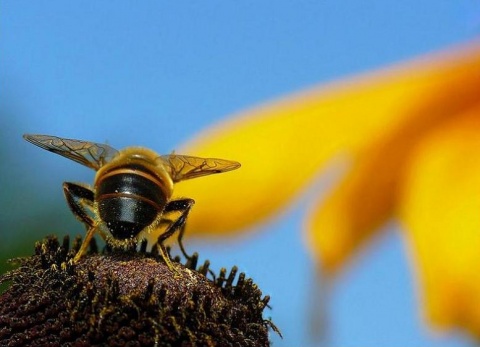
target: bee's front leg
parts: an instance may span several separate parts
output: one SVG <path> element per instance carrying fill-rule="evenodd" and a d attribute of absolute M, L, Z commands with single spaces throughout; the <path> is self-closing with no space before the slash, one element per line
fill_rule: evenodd
<path fill-rule="evenodd" d="M 185 224 L 188 214 L 194 203 L 194 199 L 179 199 L 177 200 L 173 200 L 167 203 L 163 212 L 166 213 L 178 211 L 181 212 L 180 216 L 169 225 L 165 231 L 161 234 L 159 236 L 156 243 L 163 259 L 164 259 L 168 267 L 172 270 L 174 270 L 173 264 L 172 264 L 165 247 L 163 243 L 167 239 L 171 236 L 179 229 L 179 233 L 178 242 L 183 254 L 188 258 L 190 258 L 186 253 L 183 247 L 182 240 L 184 229 Z M 161 218 L 159 222 L 160 224 Z"/>
<path fill-rule="evenodd" d="M 177 211 L 181 211 L 181 216 L 177 219 L 178 225 L 174 230 L 173 223 L 163 234 L 158 237 L 158 242 L 162 242 L 172 235 L 178 228 L 179 232 L 177 240 L 181 251 L 184 256 L 188 259 L 192 258 L 187 254 L 183 245 L 183 238 L 185 230 L 187 216 L 195 202 L 193 199 L 185 198 L 186 199 L 171 200 L 166 206 L 164 211 L 165 213 Z M 173 229 L 171 232 L 168 230 Z M 170 233 L 167 235 L 165 234 Z"/>
<path fill-rule="evenodd" d="M 75 217 L 85 224 L 87 228 L 87 232 L 85 237 L 79 250 L 72 261 L 77 262 L 87 251 L 88 247 L 97 227 L 97 223 L 88 213 L 88 209 L 92 210 L 94 205 L 94 192 L 90 189 L 74 183 L 64 182 L 63 187 L 65 197 L 67 201 L 68 205 Z"/>

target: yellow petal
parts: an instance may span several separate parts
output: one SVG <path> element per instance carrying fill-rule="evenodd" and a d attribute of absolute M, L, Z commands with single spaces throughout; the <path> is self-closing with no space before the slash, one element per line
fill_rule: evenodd
<path fill-rule="evenodd" d="M 381 150 L 366 156 L 360 156 L 347 175 L 326 199 L 318 204 L 307 219 L 305 227 L 307 231 L 307 244 L 314 255 L 321 258 L 322 273 L 329 276 L 333 275 L 356 251 L 374 233 L 378 231 L 378 227 L 390 217 L 394 208 L 396 189 L 401 178 L 401 164 L 405 158 L 405 153 L 398 152 L 400 158 L 378 156 Z"/>
<path fill-rule="evenodd" d="M 386 71 L 353 79 L 305 92 L 255 109 L 233 118 L 201 134 L 197 140 L 187 145 L 181 152 L 187 154 L 236 160 L 242 163 L 242 168 L 234 172 L 183 182 L 176 187 L 176 195 L 193 197 L 197 202 L 189 218 L 189 233 L 205 233 L 222 234 L 255 224 L 271 216 L 290 203 L 295 196 L 310 183 L 312 179 L 330 158 L 339 153 L 352 154 L 374 142 L 379 142 L 387 135 L 419 115 L 408 111 L 440 89 L 463 88 L 463 83 L 471 74 L 472 67 L 479 70 L 480 47 L 473 49 L 464 49 L 452 57 L 442 54 Z M 471 91 L 467 91 L 467 97 L 471 99 Z"/>
<path fill-rule="evenodd" d="M 421 287 L 421 293 L 426 305 L 426 314 L 430 321 L 440 327 L 461 326 L 480 337 L 480 272 L 477 267 L 480 262 L 480 105 L 440 127 L 426 137 L 415 153 L 403 191 L 400 215 L 406 226 L 407 238 Z"/>
<path fill-rule="evenodd" d="M 443 66 L 436 66 L 435 73 L 417 75 L 412 69 L 411 91 L 418 92 L 418 85 L 429 84 L 428 88 L 422 90 L 422 99 L 412 96 L 403 102 L 404 109 L 393 111 L 393 119 L 403 117 L 403 121 L 397 123 L 395 128 L 386 127 L 374 138 L 366 141 L 364 146 L 357 151 L 354 163 L 348 174 L 329 196 L 314 209 L 307 221 L 306 228 L 309 232 L 307 243 L 314 254 L 321 258 L 321 265 L 326 273 L 333 274 L 349 259 L 354 255 L 359 247 L 387 220 L 393 216 L 398 204 L 398 194 L 408 166 L 409 159 L 419 142 L 437 127 L 456 118 L 461 113 L 479 103 L 480 77 L 480 52 L 477 51 L 475 64 L 465 64 L 465 60 L 453 61 Z M 385 123 L 389 123 L 392 117 L 392 113 L 385 112 Z"/>

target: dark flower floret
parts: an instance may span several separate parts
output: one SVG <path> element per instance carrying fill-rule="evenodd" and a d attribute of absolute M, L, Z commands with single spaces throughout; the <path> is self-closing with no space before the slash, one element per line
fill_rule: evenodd
<path fill-rule="evenodd" d="M 263 311 L 270 297 L 264 297 L 256 285 L 241 272 L 235 283 L 237 268 L 233 268 L 228 275 L 226 270 L 222 269 L 218 277 L 210 279 L 209 261 L 197 268 L 198 255 L 194 256 L 183 265 L 176 262 L 177 274 L 173 273 L 155 252 L 106 252 L 99 254 L 93 242 L 89 254 L 74 265 L 71 261 L 79 247 L 80 240 L 76 239 L 71 250 L 66 237 L 61 245 L 54 236 L 36 244 L 35 253 L 32 257 L 19 260 L 18 268 L 0 277 L 0 282 L 11 282 L 0 298 L 0 346 L 7 346 L 269 346 L 268 329 L 278 332 L 272 322 L 263 318 Z"/>

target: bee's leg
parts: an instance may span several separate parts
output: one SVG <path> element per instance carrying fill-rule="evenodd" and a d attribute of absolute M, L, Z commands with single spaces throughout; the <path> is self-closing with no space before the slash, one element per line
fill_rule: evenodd
<path fill-rule="evenodd" d="M 185 249 L 183 245 L 183 237 L 185 232 L 186 226 L 186 222 L 185 224 L 184 222 L 179 231 L 178 237 L 177 239 L 179 247 L 182 253 L 185 257 L 187 259 L 191 259 L 191 256 L 187 254 Z"/>
<path fill-rule="evenodd" d="M 73 261 L 76 262 L 86 253 L 92 238 L 95 232 L 97 225 L 94 219 L 87 214 L 87 206 L 92 206 L 94 201 L 94 194 L 92 190 L 77 184 L 68 182 L 64 182 L 63 187 L 65 197 L 70 208 L 75 217 L 85 224 L 87 228 L 87 232 L 79 250 L 75 256 Z"/>
<path fill-rule="evenodd" d="M 171 223 L 167 228 L 158 238 L 156 243 L 158 247 L 160 253 L 162 257 L 165 261 L 167 265 L 170 269 L 175 271 L 172 263 L 169 257 L 166 249 L 163 243 L 167 239 L 171 236 L 178 230 L 182 230 L 189 212 L 194 203 L 194 199 L 181 199 L 170 201 L 166 206 L 164 212 L 180 211 L 181 213 L 180 217 Z M 157 222 L 160 223 L 161 219 Z"/>
<path fill-rule="evenodd" d="M 183 245 L 183 238 L 185 230 L 186 224 L 186 218 L 195 201 L 191 199 L 186 198 L 186 199 L 173 200 L 168 203 L 165 208 L 165 212 L 181 211 L 182 213 L 178 220 L 182 219 L 179 226 L 178 225 L 179 232 L 177 240 L 181 251 L 184 256 L 188 259 L 192 258 L 187 254 Z M 162 240 L 164 240 L 173 234 L 176 231 L 174 230 Z M 170 228 L 165 231 L 165 234 L 160 235 L 159 239 L 168 232 Z"/>

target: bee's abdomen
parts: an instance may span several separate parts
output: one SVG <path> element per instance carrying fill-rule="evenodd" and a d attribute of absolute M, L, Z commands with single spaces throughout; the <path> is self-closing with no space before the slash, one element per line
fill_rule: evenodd
<path fill-rule="evenodd" d="M 102 179 L 97 185 L 96 198 L 100 217 L 107 226 L 113 237 L 120 239 L 125 239 L 134 237 L 154 221 L 158 214 L 161 213 L 166 203 L 165 195 L 158 183 L 147 175 L 134 172 L 124 172 L 128 170 L 119 170 L 119 173 L 113 173 Z"/>

